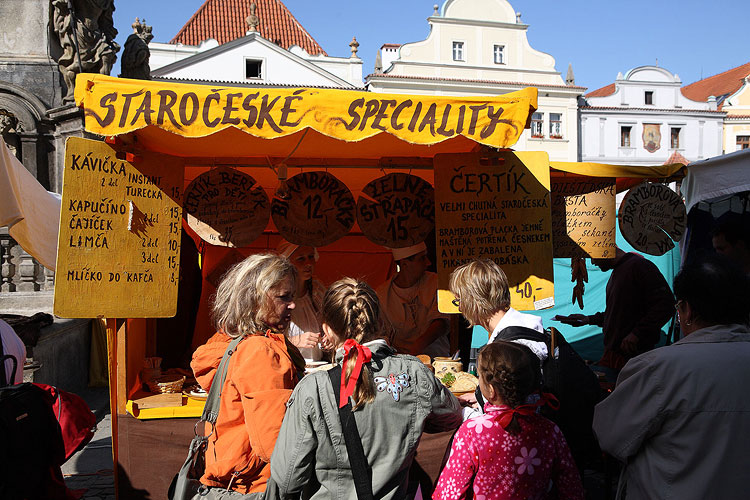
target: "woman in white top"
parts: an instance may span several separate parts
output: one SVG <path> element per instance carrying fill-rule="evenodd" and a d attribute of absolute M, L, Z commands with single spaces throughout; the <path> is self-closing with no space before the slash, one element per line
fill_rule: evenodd
<path fill-rule="evenodd" d="M 320 310 L 326 287 L 319 281 L 313 277 L 315 265 L 319 257 L 317 250 L 310 246 L 301 246 L 282 240 L 276 249 L 281 256 L 288 258 L 297 269 L 298 273 L 297 287 L 295 299 L 296 306 L 292 312 L 292 322 L 289 328 L 289 339 L 300 351 L 307 361 L 318 361 L 324 358 L 324 354 L 320 347 L 322 339 L 322 329 L 320 321 Z"/>

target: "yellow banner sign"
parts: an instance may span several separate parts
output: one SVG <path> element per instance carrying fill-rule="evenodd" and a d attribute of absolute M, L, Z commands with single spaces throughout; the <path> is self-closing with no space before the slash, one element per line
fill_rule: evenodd
<path fill-rule="evenodd" d="M 69 138 L 66 143 L 54 300 L 54 314 L 65 318 L 116 317 L 129 318 L 174 316 L 176 310 L 179 270 L 182 209 L 179 202 L 183 183 L 183 168 L 173 159 L 160 155 L 144 153 L 135 164 L 116 158 L 116 151 L 103 142 L 79 138 Z"/>
<path fill-rule="evenodd" d="M 460 135 L 486 145 L 503 148 L 515 144 L 524 128 L 529 114 L 537 108 L 537 88 L 529 88 L 500 96 L 469 97 L 419 96 L 308 88 L 239 88 L 218 86 L 192 85 L 115 78 L 101 75 L 82 74 L 77 77 L 75 92 L 76 103 L 85 110 L 86 130 L 103 135 L 116 135 L 134 131 L 147 126 L 155 126 L 184 137 L 202 137 L 230 127 L 234 127 L 254 136 L 266 138 L 285 136 L 306 128 L 311 128 L 325 135 L 346 141 L 357 141 L 385 132 L 410 143 L 433 144 Z"/>
<path fill-rule="evenodd" d="M 554 305 L 552 227 L 550 207 L 550 184 L 548 155 L 542 152 L 505 152 L 494 158 L 481 159 L 478 155 L 455 154 L 435 155 L 436 250 L 438 277 L 438 306 L 440 311 L 447 313 L 458 312 L 448 287 L 450 273 L 457 267 L 475 259 L 486 258 L 495 261 L 507 275 L 511 291 L 511 306 L 521 310 L 545 309 Z"/>

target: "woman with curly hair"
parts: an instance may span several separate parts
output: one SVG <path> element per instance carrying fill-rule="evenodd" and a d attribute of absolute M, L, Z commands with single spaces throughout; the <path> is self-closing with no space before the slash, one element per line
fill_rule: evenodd
<path fill-rule="evenodd" d="M 486 402 L 484 415 L 465 421 L 454 437 L 449 459 L 439 478 L 433 499 L 463 499 L 468 488 L 473 484 L 473 499 L 562 498 L 571 500 L 583 499 L 583 489 L 579 475 L 567 444 L 559 428 L 536 412 L 538 404 L 525 404 L 529 395 L 540 388 L 540 371 L 538 361 L 523 344 L 501 341 L 483 346 L 478 356 L 479 385 Z"/>

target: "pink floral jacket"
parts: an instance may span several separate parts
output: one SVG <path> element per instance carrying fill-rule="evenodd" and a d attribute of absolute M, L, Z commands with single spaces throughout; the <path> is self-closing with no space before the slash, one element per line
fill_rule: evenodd
<path fill-rule="evenodd" d="M 584 495 L 581 480 L 564 437 L 556 424 L 538 415 L 517 416 L 522 432 L 514 436 L 506 432 L 498 421 L 500 414 L 509 407 L 486 404 L 485 414 L 464 422 L 455 435 L 447 464 L 441 474 L 433 496 L 433 500 L 462 499 L 469 486 L 473 487 L 473 498 L 477 500 L 505 499 L 583 499 Z"/>

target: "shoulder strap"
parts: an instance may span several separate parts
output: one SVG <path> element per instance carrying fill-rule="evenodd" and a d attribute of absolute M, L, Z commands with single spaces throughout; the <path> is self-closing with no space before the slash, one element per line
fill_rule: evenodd
<path fill-rule="evenodd" d="M 339 408 L 339 414 L 342 426 L 344 439 L 351 467 L 358 500 L 373 500 L 372 483 L 369 468 L 355 420 L 351 410 L 351 403 L 348 402 L 343 408 Z M 335 402 L 337 405 L 340 398 L 340 388 L 342 369 L 340 365 L 338 365 L 328 371 L 329 376 L 334 390 Z"/>
<path fill-rule="evenodd" d="M 9 385 L 6 377 L 5 368 L 5 363 L 6 357 L 4 353 L 2 337 L 0 333 L 0 388 Z M 14 372 L 12 379 L 16 378 Z"/>
<path fill-rule="evenodd" d="M 511 341 L 514 340 L 524 339 L 542 342 L 549 344 L 549 335 L 530 328 L 519 326 L 509 326 L 499 332 L 495 340 Z"/>
<path fill-rule="evenodd" d="M 215 376 L 208 393 L 201 420 L 212 424 L 216 422 L 219 413 L 221 392 L 225 381 L 229 362 L 232 355 L 235 352 L 238 345 L 246 336 L 239 336 L 231 341 L 225 352 L 219 365 Z"/>

